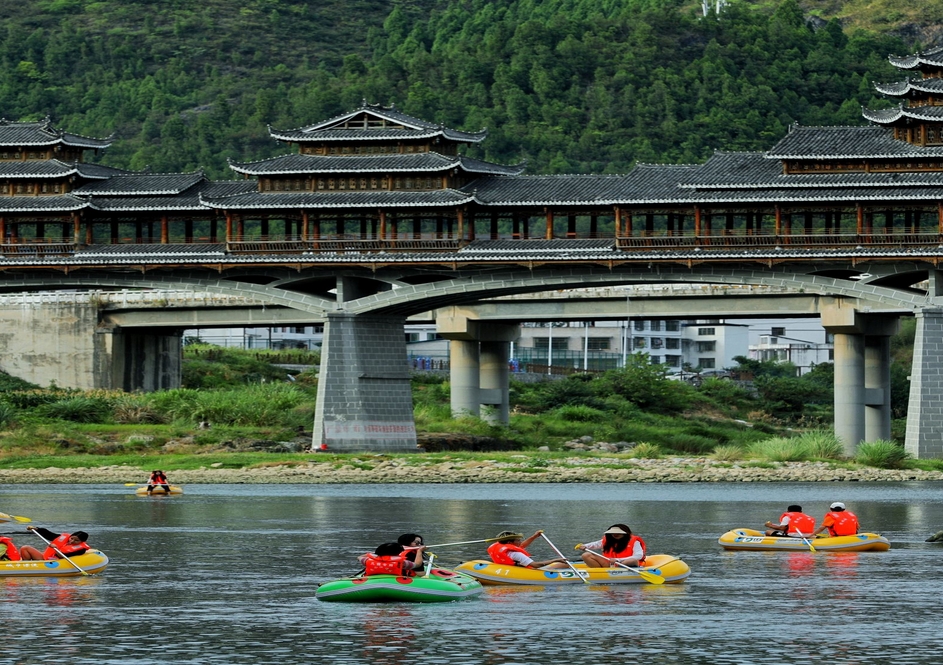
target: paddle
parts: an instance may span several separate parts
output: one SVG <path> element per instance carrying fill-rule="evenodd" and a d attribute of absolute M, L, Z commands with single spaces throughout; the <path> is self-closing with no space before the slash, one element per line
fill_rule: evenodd
<path fill-rule="evenodd" d="M 28 527 L 29 532 L 30 531 L 40 538 L 62 558 L 66 560 L 74 567 L 81 572 L 82 576 L 87 576 L 91 575 L 69 558 L 64 555 L 55 545 L 40 534 L 36 532 L 34 528 Z"/>
<path fill-rule="evenodd" d="M 543 538 L 559 557 L 563 558 L 568 567 L 580 578 L 583 583 L 590 584 L 589 580 L 587 578 L 588 574 L 577 569 L 572 564 L 562 553 L 549 539 L 541 530 L 540 535 Z"/>
<path fill-rule="evenodd" d="M 28 523 L 33 521 L 29 518 L 21 516 L 11 515 L 4 513 L 0 512 L 0 522 L 5 522 L 14 521 L 22 523 Z"/>
<path fill-rule="evenodd" d="M 815 553 L 816 551 L 809 540 L 804 536 L 802 532 L 801 532 L 797 530 L 796 531 L 808 547 L 810 548 L 811 552 Z"/>
<path fill-rule="evenodd" d="M 428 561 L 426 563 L 424 577 L 429 578 L 433 565 L 433 561 L 436 556 L 435 554 L 430 552 Z"/>
<path fill-rule="evenodd" d="M 586 549 L 585 551 L 592 553 L 623 568 L 637 573 L 643 579 L 653 584 L 659 585 L 665 583 L 665 578 L 661 576 L 638 568 L 634 568 L 592 550 Z"/>
<path fill-rule="evenodd" d="M 440 547 L 455 546 L 461 545 L 483 543 L 496 542 L 502 539 L 494 538 L 490 538 L 488 539 L 476 540 L 429 545 L 424 546 L 428 548 Z M 405 550 L 418 549 L 418 547 L 412 546 L 408 546 L 403 549 Z"/>

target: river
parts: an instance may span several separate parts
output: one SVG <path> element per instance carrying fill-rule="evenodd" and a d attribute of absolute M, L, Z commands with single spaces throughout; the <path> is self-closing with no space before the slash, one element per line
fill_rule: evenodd
<path fill-rule="evenodd" d="M 0 663 L 138 664 L 233 664 L 332 663 L 490 665 L 541 663 L 927 663 L 939 661 L 939 607 L 943 589 L 943 544 L 925 543 L 925 537 L 943 528 L 943 482 L 890 483 L 355 485 L 187 485 L 178 497 L 136 497 L 129 488 L 110 485 L 6 485 L 0 488 L 0 512 L 26 516 L 54 531 L 84 529 L 113 562 L 101 575 L 78 579 L 0 579 Z M 598 538 L 607 525 L 624 521 L 647 540 L 649 552 L 683 555 L 693 573 L 683 585 L 539 588 L 490 587 L 480 598 L 452 603 L 377 605 L 317 602 L 316 584 L 357 571 L 355 556 L 404 532 L 420 532 L 428 543 L 486 539 L 509 527 L 528 534 L 541 527 L 561 550 L 572 552 L 574 544 Z M 795 502 L 817 518 L 837 499 L 858 515 L 864 530 L 882 533 L 893 542 L 885 553 L 787 553 L 723 552 L 715 542 L 720 533 L 738 525 L 757 528 Z M 483 556 L 483 545 L 439 549 L 444 565 Z M 38 538 L 9 523 L 0 525 L 18 544 L 42 545 Z M 554 556 L 540 540 L 530 548 L 538 558 Z"/>

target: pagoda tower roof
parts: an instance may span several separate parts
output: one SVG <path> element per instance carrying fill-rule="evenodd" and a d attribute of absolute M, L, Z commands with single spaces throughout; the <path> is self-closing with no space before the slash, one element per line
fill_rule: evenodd
<path fill-rule="evenodd" d="M 279 130 L 269 127 L 270 135 L 275 139 L 290 142 L 341 142 L 360 141 L 429 139 L 440 136 L 453 142 L 470 143 L 479 143 L 487 137 L 487 131 L 467 132 L 452 129 L 411 116 L 396 110 L 394 106 L 371 105 L 364 103 L 360 108 L 334 117 L 319 123 L 297 129 Z"/>
<path fill-rule="evenodd" d="M 904 119 L 909 119 L 922 121 L 939 122 L 943 121 L 943 106 L 905 106 L 901 104 L 896 108 L 876 110 L 862 108 L 863 117 L 869 121 L 881 124 L 891 124 Z"/>
<path fill-rule="evenodd" d="M 894 66 L 900 69 L 917 70 L 924 66 L 937 67 L 943 67 L 943 47 L 936 47 L 920 53 L 903 56 L 889 56 L 888 61 Z"/>
<path fill-rule="evenodd" d="M 895 139 L 892 130 L 879 126 L 857 127 L 805 127 L 793 125 L 787 135 L 765 154 L 767 159 L 776 160 L 816 160 L 827 159 L 858 160 L 872 158 L 913 158 L 917 157 L 938 158 L 943 157 L 943 146 L 931 146 L 923 147 Z M 943 111 L 943 107 L 916 107 L 920 108 L 939 108 Z M 895 114 L 898 109 L 891 109 Z"/>
<path fill-rule="evenodd" d="M 518 175 L 524 170 L 524 164 L 504 166 L 462 156 L 445 156 L 435 152 L 420 153 L 329 156 L 290 154 L 263 160 L 242 163 L 230 161 L 229 166 L 238 173 L 254 176 L 325 174 L 346 174 L 443 172 L 458 168 L 470 173 L 501 175 Z"/>
<path fill-rule="evenodd" d="M 103 139 L 83 136 L 63 131 L 53 126 L 48 117 L 41 121 L 33 122 L 18 122 L 0 119 L 0 145 L 22 147 L 42 147 L 60 145 L 78 148 L 99 150 L 109 147 L 112 142 L 111 137 Z"/>
<path fill-rule="evenodd" d="M 889 83 L 875 83 L 874 87 L 877 92 L 890 96 L 905 96 L 913 92 L 917 92 L 943 95 L 943 79 L 935 78 L 930 78 L 924 79 L 918 78 Z"/>

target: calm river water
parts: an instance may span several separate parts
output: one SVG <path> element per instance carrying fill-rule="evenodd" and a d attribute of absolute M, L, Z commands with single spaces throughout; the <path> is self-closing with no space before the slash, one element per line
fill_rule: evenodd
<path fill-rule="evenodd" d="M 563 663 L 939 663 L 940 600 L 943 595 L 943 545 L 922 542 L 943 526 L 943 483 L 794 484 L 188 485 L 180 497 L 135 497 L 123 486 L 13 485 L 0 486 L 0 511 L 28 517 L 54 531 L 84 529 L 113 562 L 103 574 L 87 579 L 0 579 L 0 663 L 271 664 L 293 663 L 460 664 Z M 593 538 L 614 522 L 625 522 L 646 538 L 651 553 L 682 554 L 694 572 L 685 584 L 660 586 L 535 588 L 490 588 L 478 599 L 442 604 L 325 604 L 314 599 L 316 584 L 357 571 L 355 556 L 404 532 L 419 531 L 429 543 L 487 538 L 508 527 L 530 533 L 541 527 L 562 551 Z M 759 527 L 794 502 L 818 518 L 837 499 L 859 515 L 864 529 L 882 533 L 892 541 L 891 552 L 854 554 L 723 552 L 716 537 L 733 526 Z M 438 550 L 445 565 L 483 555 L 482 545 Z M 43 544 L 10 523 L 1 525 L 20 544 Z M 530 550 L 540 558 L 553 555 L 540 540 Z"/>

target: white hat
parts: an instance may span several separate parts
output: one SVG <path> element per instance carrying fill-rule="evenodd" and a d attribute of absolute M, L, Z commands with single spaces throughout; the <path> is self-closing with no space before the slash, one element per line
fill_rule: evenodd
<path fill-rule="evenodd" d="M 836 509 L 845 510 L 845 504 L 841 502 L 834 502 L 830 505 L 830 509 L 834 510 Z"/>
<path fill-rule="evenodd" d="M 626 534 L 626 531 L 625 531 L 619 527 L 612 527 L 608 529 L 608 530 L 603 533 L 607 534 Z"/>

